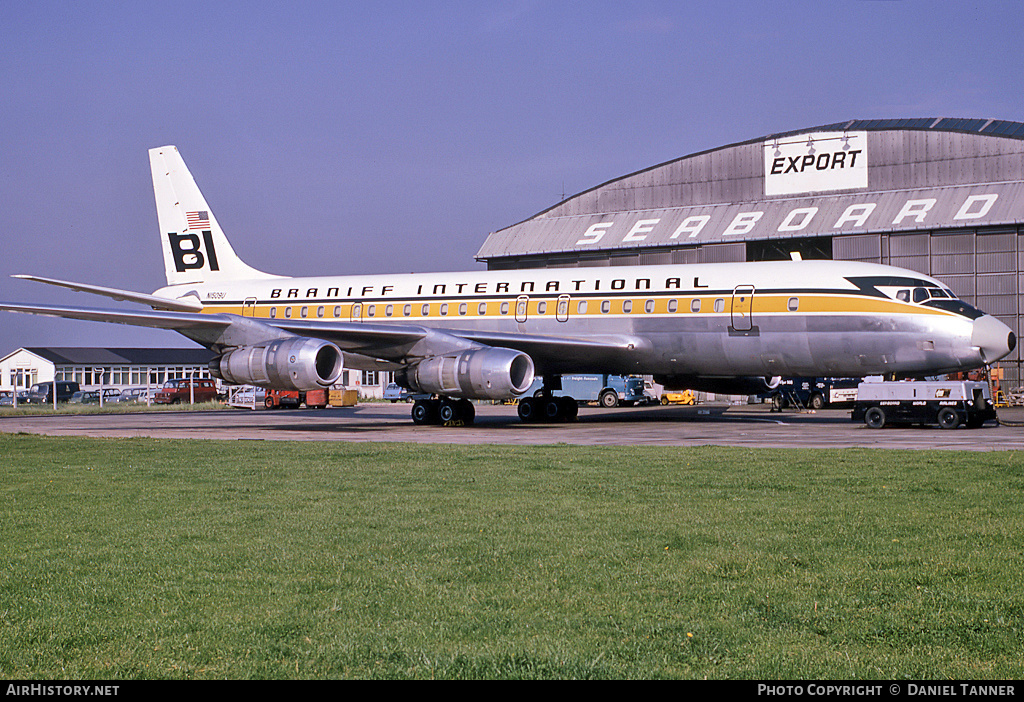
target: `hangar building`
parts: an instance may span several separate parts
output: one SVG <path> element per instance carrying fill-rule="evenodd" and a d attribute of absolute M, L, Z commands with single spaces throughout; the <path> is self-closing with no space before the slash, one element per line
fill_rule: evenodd
<path fill-rule="evenodd" d="M 675 159 L 610 181 L 569 198 L 524 221 L 490 234 L 475 257 L 493 269 L 778 260 L 793 257 L 881 262 L 928 274 L 947 284 L 962 299 L 999 318 L 1021 336 L 1020 294 L 1024 285 L 1024 123 L 983 119 L 922 118 L 883 120 L 855 120 L 767 136 Z M 1019 385 L 1021 380 L 1021 345 L 1002 363 L 1006 385 Z"/>

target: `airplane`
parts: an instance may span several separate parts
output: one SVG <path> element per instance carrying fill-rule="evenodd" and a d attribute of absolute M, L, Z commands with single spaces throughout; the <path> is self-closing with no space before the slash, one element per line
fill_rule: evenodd
<path fill-rule="evenodd" d="M 1007 325 L 961 300 L 943 283 L 921 273 L 880 264 L 827 260 L 752 262 L 406 274 L 288 277 L 256 270 L 242 261 L 233 249 L 175 145 L 150 149 L 149 153 L 167 285 L 149 294 L 30 275 L 13 276 L 151 307 L 139 310 L 0 303 L 0 310 L 173 330 L 217 353 L 209 371 L 224 382 L 285 390 L 312 390 L 337 384 L 343 368 L 394 371 L 396 382 L 423 397 L 412 404 L 412 420 L 418 424 L 471 424 L 475 415 L 471 400 L 519 400 L 518 413 L 523 421 L 562 421 L 576 418 L 576 401 L 552 394 L 566 373 L 648 374 L 667 388 L 750 395 L 772 389 L 782 376 L 921 377 L 988 366 L 1014 351 L 1017 338 Z M 543 378 L 543 390 L 535 397 L 523 397 L 537 376 Z"/>

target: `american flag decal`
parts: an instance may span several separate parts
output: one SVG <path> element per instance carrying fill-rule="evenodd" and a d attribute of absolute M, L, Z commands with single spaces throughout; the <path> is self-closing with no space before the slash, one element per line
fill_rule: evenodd
<path fill-rule="evenodd" d="M 210 229 L 209 212 L 207 211 L 197 211 L 195 212 L 187 212 L 186 214 L 189 230 L 196 229 Z"/>

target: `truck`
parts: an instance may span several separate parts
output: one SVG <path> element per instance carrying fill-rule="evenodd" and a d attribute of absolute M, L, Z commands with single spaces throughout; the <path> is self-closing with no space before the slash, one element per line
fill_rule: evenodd
<path fill-rule="evenodd" d="M 829 407 L 849 407 L 857 400 L 858 387 L 863 379 L 857 378 L 807 377 L 795 377 L 791 378 L 782 378 L 777 386 L 770 392 L 758 397 L 763 400 L 770 400 L 775 409 L 784 409 L 788 407 L 800 407 L 810 409 L 821 409 Z"/>
<path fill-rule="evenodd" d="M 561 375 L 561 388 L 550 391 L 553 396 L 568 396 L 579 402 L 597 402 L 601 407 L 610 408 L 621 406 L 631 406 L 645 403 L 648 397 L 645 393 L 644 379 L 640 377 L 605 374 L 596 374 L 592 375 Z M 525 394 L 537 397 L 543 395 L 543 381 L 539 377 Z"/>
<path fill-rule="evenodd" d="M 937 424 L 944 429 L 954 429 L 962 424 L 969 428 L 976 428 L 991 420 L 998 420 L 988 385 L 982 382 L 958 380 L 946 381 L 882 381 L 861 383 L 858 387 L 858 394 L 851 417 L 854 422 L 864 422 L 869 428 L 878 429 L 893 424 Z"/>

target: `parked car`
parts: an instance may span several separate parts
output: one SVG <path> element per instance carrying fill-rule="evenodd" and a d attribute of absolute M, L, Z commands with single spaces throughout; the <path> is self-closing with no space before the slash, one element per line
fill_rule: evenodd
<path fill-rule="evenodd" d="M 92 391 L 80 391 L 75 393 L 69 400 L 70 403 L 92 404 L 99 404 L 100 400 L 100 390 L 94 390 Z M 116 403 L 120 394 L 119 390 L 112 388 L 105 388 L 103 391 L 103 404 Z"/>
<path fill-rule="evenodd" d="M 386 387 L 383 393 L 383 399 L 394 403 L 400 401 L 407 402 L 411 402 L 417 399 L 422 398 L 429 397 L 429 394 L 415 393 L 395 383 L 389 383 Z"/>
<path fill-rule="evenodd" d="M 139 388 L 127 388 L 121 391 L 121 394 L 114 400 L 119 403 L 145 403 L 147 399 L 148 388 L 137 387 Z"/>
<path fill-rule="evenodd" d="M 13 391 L 0 391 L 0 406 L 13 406 Z"/>
<path fill-rule="evenodd" d="M 54 399 L 53 394 L 53 381 L 49 381 L 33 384 L 29 390 L 25 398 L 26 404 L 52 404 Z M 67 402 L 72 396 L 76 392 L 80 390 L 80 386 L 77 382 L 69 381 L 57 381 L 57 402 Z M 21 400 L 19 395 L 19 405 Z"/>
<path fill-rule="evenodd" d="M 174 404 L 187 403 L 191 401 L 197 402 L 209 402 L 217 399 L 217 392 L 215 382 L 210 379 L 194 379 L 179 378 L 166 381 L 153 397 L 153 402 L 160 404 Z"/>

